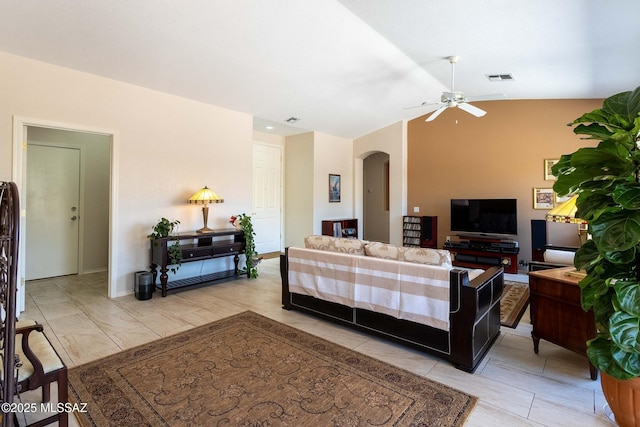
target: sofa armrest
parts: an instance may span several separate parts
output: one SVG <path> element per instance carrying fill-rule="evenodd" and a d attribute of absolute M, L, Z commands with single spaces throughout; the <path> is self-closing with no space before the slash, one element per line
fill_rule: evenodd
<path fill-rule="evenodd" d="M 451 271 L 452 310 L 450 315 L 451 359 L 461 369 L 468 371 L 473 371 L 499 333 L 500 327 L 500 298 L 502 294 L 504 283 L 504 273 L 502 267 L 491 267 L 469 282 L 467 271 L 456 269 Z M 458 306 L 454 306 L 456 302 Z"/>
<path fill-rule="evenodd" d="M 291 309 L 290 298 L 289 284 L 288 273 L 288 252 L 289 248 L 285 247 L 285 252 L 280 254 L 280 264 L 281 286 L 282 286 L 281 295 L 282 307 L 286 309 Z"/>
<path fill-rule="evenodd" d="M 473 288 L 479 288 L 488 285 L 492 278 L 499 276 L 503 276 L 503 267 L 493 267 L 489 268 L 469 282 L 465 286 Z"/>

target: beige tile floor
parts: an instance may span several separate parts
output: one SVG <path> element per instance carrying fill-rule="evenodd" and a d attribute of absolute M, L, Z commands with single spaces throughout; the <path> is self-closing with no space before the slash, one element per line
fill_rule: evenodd
<path fill-rule="evenodd" d="M 534 354 L 527 312 L 516 329 L 503 328 L 499 338 L 474 374 L 459 371 L 447 362 L 423 353 L 293 311 L 281 309 L 278 258 L 264 260 L 259 268 L 260 277 L 255 280 L 244 279 L 173 293 L 163 298 L 156 292 L 151 300 L 139 301 L 133 295 L 112 299 L 107 298 L 106 273 L 48 279 L 28 282 L 26 309 L 20 318 L 31 318 L 43 323 L 47 334 L 70 368 L 98 358 L 240 312 L 250 310 L 477 396 L 481 399 L 466 423 L 470 426 L 614 426 L 603 413 L 604 401 L 598 381 L 590 381 L 586 358 L 545 341 L 541 341 L 539 354 Z"/>

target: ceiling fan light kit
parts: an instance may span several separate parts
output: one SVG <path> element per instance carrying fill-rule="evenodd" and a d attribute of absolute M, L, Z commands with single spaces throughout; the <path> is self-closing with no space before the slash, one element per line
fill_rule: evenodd
<path fill-rule="evenodd" d="M 451 90 L 447 92 L 443 92 L 439 103 L 435 103 L 423 102 L 420 106 L 440 105 L 440 107 L 427 117 L 426 122 L 430 122 L 434 120 L 448 108 L 454 108 L 456 107 L 476 117 L 483 117 L 487 112 L 469 103 L 470 99 L 466 98 L 463 92 L 459 91 L 455 91 L 455 64 L 458 60 L 458 56 L 449 56 L 448 59 L 451 66 Z M 494 95 L 484 95 L 475 99 L 492 100 L 504 98 L 504 95 L 500 94 Z"/>

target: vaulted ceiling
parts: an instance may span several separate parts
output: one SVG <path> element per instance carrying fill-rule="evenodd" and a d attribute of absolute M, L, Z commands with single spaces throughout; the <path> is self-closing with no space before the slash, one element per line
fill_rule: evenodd
<path fill-rule="evenodd" d="M 435 110 L 436 106 L 406 109 L 426 101 L 438 102 L 442 91 L 450 89 L 451 69 L 446 57 L 458 54 L 454 87 L 469 96 L 502 93 L 510 99 L 602 98 L 640 86 L 640 3 L 636 0 L 480 0 L 181 0 L 1 0 L 0 5 L 0 50 L 58 65 L 252 114 L 259 129 L 271 122 L 278 130 L 290 116 L 300 119 L 293 130 L 283 128 L 282 133 L 315 130 L 347 138 L 357 137 L 403 119 L 411 119 Z M 514 79 L 491 81 L 486 75 L 510 74 Z"/>

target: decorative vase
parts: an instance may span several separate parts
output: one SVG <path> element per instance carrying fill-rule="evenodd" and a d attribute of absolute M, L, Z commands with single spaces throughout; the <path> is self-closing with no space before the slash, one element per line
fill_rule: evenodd
<path fill-rule="evenodd" d="M 610 376 L 601 371 L 601 386 L 605 397 L 609 406 L 615 417 L 615 422 L 621 427 L 633 427 L 640 426 L 640 378 L 635 378 L 628 380 L 619 380 Z"/>

